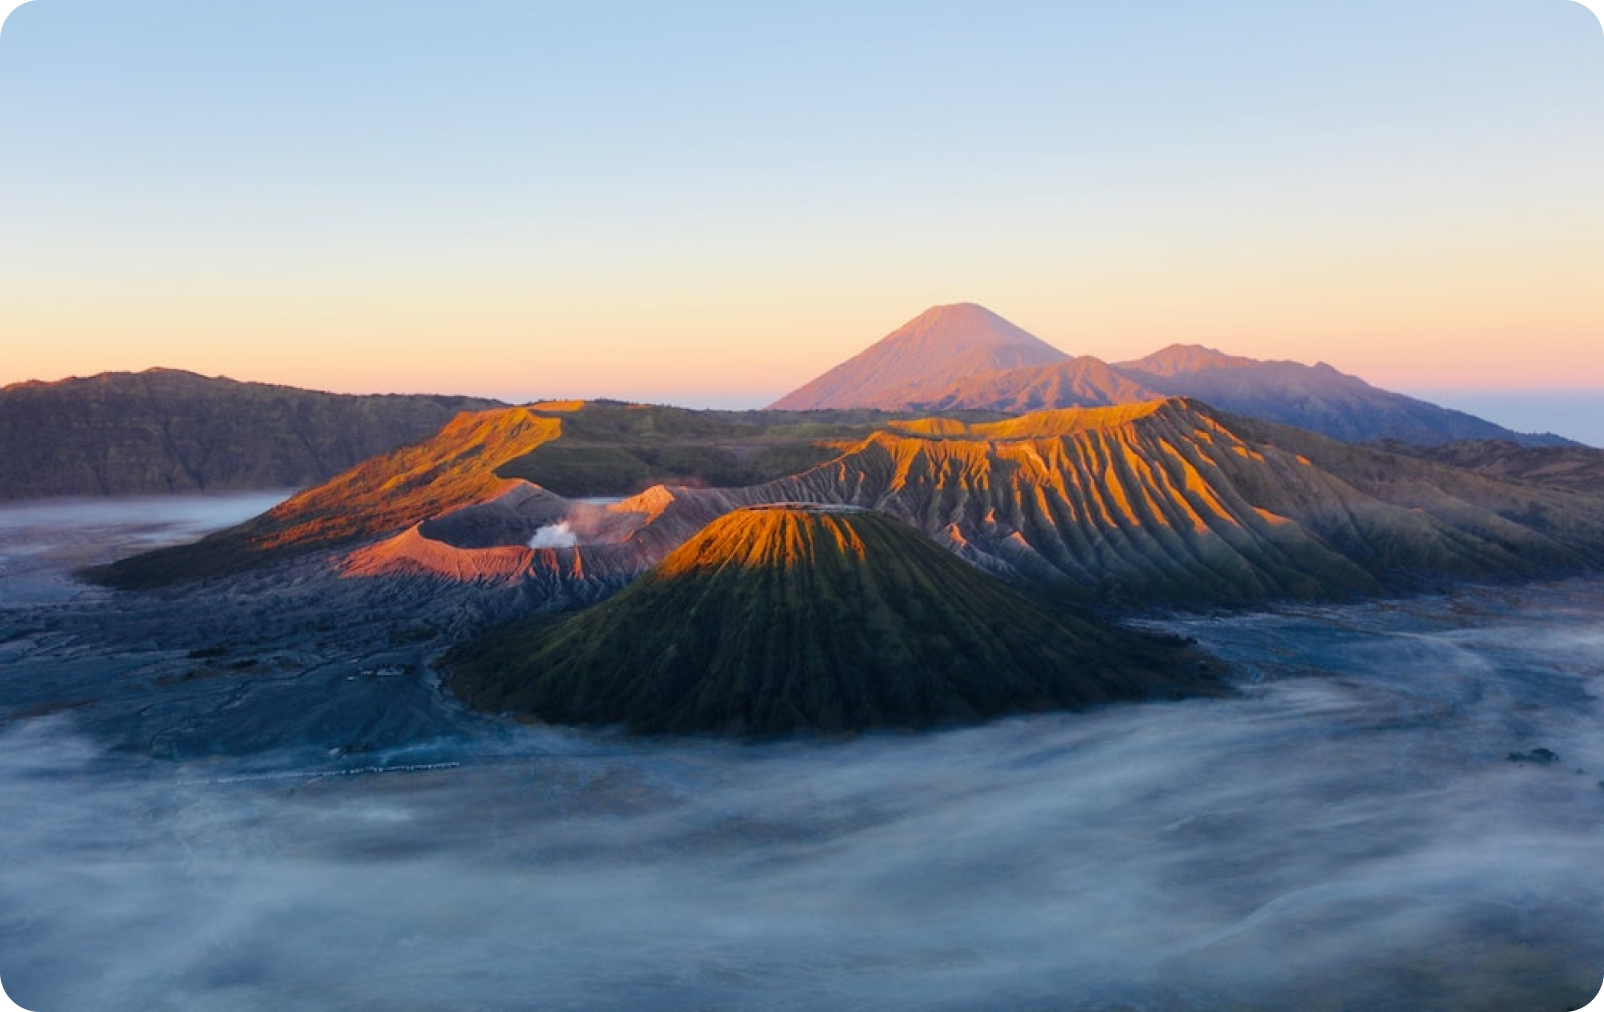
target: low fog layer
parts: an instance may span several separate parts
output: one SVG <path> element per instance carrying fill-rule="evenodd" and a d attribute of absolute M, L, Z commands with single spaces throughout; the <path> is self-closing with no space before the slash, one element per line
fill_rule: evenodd
<path fill-rule="evenodd" d="M 1358 610 L 1210 623 L 1214 641 L 1270 678 L 1320 663 L 1334 675 L 1274 681 L 1243 701 L 1137 706 L 1078 716 L 1028 718 L 942 734 L 758 747 L 652 742 L 534 730 L 500 743 L 452 742 L 374 757 L 373 766 L 427 764 L 438 768 L 318 776 L 319 756 L 168 763 L 111 757 L 75 737 L 65 716 L 17 723 L 0 738 L 0 971 L 12 996 L 28 1009 L 507 1008 L 1152 1008 L 1572 1008 L 1584 1003 L 1604 966 L 1603 749 L 1591 689 L 1604 657 L 1604 626 L 1573 614 L 1550 626 L 1516 613 L 1477 633 L 1448 626 L 1447 616 Z M 1560 763 L 1509 762 L 1508 752 L 1553 750 Z"/>
<path fill-rule="evenodd" d="M 192 541 L 211 531 L 240 522 L 272 508 L 288 496 L 288 491 L 157 497 L 69 498 L 0 504 L 0 608 L 67 599 L 86 590 L 67 576 L 73 568 L 167 545 Z"/>
<path fill-rule="evenodd" d="M 337 757 L 321 743 L 227 757 L 156 760 L 90 731 L 105 704 L 0 723 L 0 978 L 16 1003 L 33 1010 L 775 1009 L 1260 1010 L 1577 1009 L 1604 975 L 1604 744 L 1596 695 L 1604 669 L 1604 584 L 1574 583 L 1526 590 L 1468 590 L 1451 597 L 1172 623 L 1227 659 L 1244 683 L 1244 699 L 1133 706 L 1011 720 L 943 733 L 748 746 L 463 722 L 454 733 Z"/>

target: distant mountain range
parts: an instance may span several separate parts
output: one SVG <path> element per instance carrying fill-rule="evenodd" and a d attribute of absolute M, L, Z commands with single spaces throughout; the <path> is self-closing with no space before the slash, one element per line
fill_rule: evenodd
<path fill-rule="evenodd" d="M 866 407 L 895 411 L 977 409 L 1015 413 L 1053 408 L 1109 406 L 1172 396 L 1193 397 L 1226 411 L 1300 427 L 1351 443 L 1389 439 L 1430 447 L 1463 440 L 1503 440 L 1527 446 L 1576 445 L 1554 434 L 1520 434 L 1466 413 L 1377 388 L 1327 365 L 1256 361 L 1193 345 L 1174 345 L 1139 360 L 1110 364 L 1090 356 L 1071 357 L 979 305 L 957 304 L 931 308 L 862 352 L 775 402 L 773 408 L 789 410 Z"/>
<path fill-rule="evenodd" d="M 343 395 L 202 376 L 177 370 L 155 369 L 139 373 L 109 373 L 51 383 L 27 382 L 0 388 L 0 500 L 65 495 L 138 494 L 299 487 L 319 483 L 367 458 L 431 436 L 458 413 L 496 407 L 499 402 L 481 398 L 422 395 Z"/>
<path fill-rule="evenodd" d="M 1175 345 L 1139 360 L 1110 364 L 1090 356 L 1071 357 L 981 306 L 959 304 L 932 308 L 888 336 L 775 403 L 768 412 L 705 412 L 676 415 L 684 430 L 623 446 L 596 410 L 575 418 L 564 440 L 511 467 L 504 477 L 539 476 L 550 490 L 577 496 L 636 491 L 657 482 L 731 486 L 758 482 L 820 462 L 830 454 L 814 437 L 860 435 L 900 414 L 938 414 L 976 421 L 1056 408 L 1114 406 L 1178 396 L 1194 398 L 1228 412 L 1305 428 L 1343 441 L 1434 449 L 1465 440 L 1516 447 L 1493 462 L 1484 452 L 1466 451 L 1455 460 L 1497 474 L 1559 474 L 1539 460 L 1518 462 L 1520 447 L 1582 447 L 1557 435 L 1516 433 L 1477 417 L 1379 389 L 1325 365 L 1256 361 L 1197 346 Z M 442 395 L 342 395 L 154 369 L 0 387 L 0 500 L 53 496 L 138 494 L 306 487 L 320 483 L 373 456 L 430 438 L 458 414 L 502 406 L 491 399 Z"/>

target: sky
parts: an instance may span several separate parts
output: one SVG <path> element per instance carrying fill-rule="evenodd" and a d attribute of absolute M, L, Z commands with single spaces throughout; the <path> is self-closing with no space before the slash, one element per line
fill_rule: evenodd
<path fill-rule="evenodd" d="M 507 398 L 618 396 L 691 405 L 758 406 L 799 385 L 937 303 L 978 301 L 1066 351 L 1118 361 L 1184 341 L 1260 358 L 1326 362 L 1392 390 L 1536 406 L 1591 403 L 1604 427 L 1604 28 L 1574 0 L 1395 0 L 1318 4 L 1279 2 L 700 3 L 140 2 L 33 0 L 11 13 L 0 39 L 0 383 L 161 366 L 342 391 L 437 391 Z"/>

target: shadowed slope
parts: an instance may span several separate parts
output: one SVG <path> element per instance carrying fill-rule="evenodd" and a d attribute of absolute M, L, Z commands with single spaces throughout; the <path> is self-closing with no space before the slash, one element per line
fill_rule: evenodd
<path fill-rule="evenodd" d="M 461 411 L 493 408 L 498 402 L 480 398 L 418 395 L 345 395 L 201 376 L 177 370 L 153 369 L 138 373 L 109 373 L 51 383 L 29 382 L 0 388 L 0 499 L 69 495 L 115 495 L 303 487 L 327 479 L 365 459 L 429 436 Z"/>
<path fill-rule="evenodd" d="M 1394 442 L 1383 444 L 1381 448 L 1446 464 L 1500 479 L 1569 490 L 1586 494 L 1604 495 L 1604 449 L 1578 446 L 1566 447 L 1537 447 L 1523 446 L 1504 440 L 1473 440 L 1423 448 Z"/>
<path fill-rule="evenodd" d="M 800 728 L 853 729 L 874 726 L 922 726 L 1007 713 L 1167 695 L 1204 684 L 1184 667 L 1180 653 L 1142 637 L 1050 612 L 961 562 L 900 521 L 873 512 L 794 507 L 741 509 L 715 520 L 617 596 L 585 612 L 561 620 L 537 619 L 508 626 L 447 655 L 452 688 L 478 707 L 529 714 L 551 722 L 626 724 L 636 731 L 776 733 Z"/>
<path fill-rule="evenodd" d="M 979 305 L 965 303 L 931 308 L 870 347 L 772 404 L 774 410 L 806 410 L 826 408 L 871 407 L 893 410 L 938 399 L 949 388 L 981 374 L 1060 362 L 1069 356 Z"/>

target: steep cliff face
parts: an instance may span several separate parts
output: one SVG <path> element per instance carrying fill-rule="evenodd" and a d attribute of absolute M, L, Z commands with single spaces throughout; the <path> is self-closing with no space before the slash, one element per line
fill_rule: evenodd
<path fill-rule="evenodd" d="M 303 487 L 321 482 L 366 459 L 431 436 L 459 412 L 492 408 L 497 402 L 476 398 L 412 395 L 342 395 L 201 376 L 173 370 L 151 370 L 139 374 L 113 373 L 52 383 L 26 383 L 0 388 L 0 499 L 66 495 L 139 494 Z"/>
<path fill-rule="evenodd" d="M 713 521 L 617 596 L 573 617 L 516 622 L 452 652 L 445 661 L 453 689 L 477 706 L 556 722 L 624 724 L 637 731 L 777 733 L 807 727 L 842 730 L 879 726 L 921 726 L 1015 712 L 1214 690 L 1179 653 L 1140 636 L 1045 609 L 959 561 L 904 523 L 872 511 L 792 505 L 735 510 Z"/>

